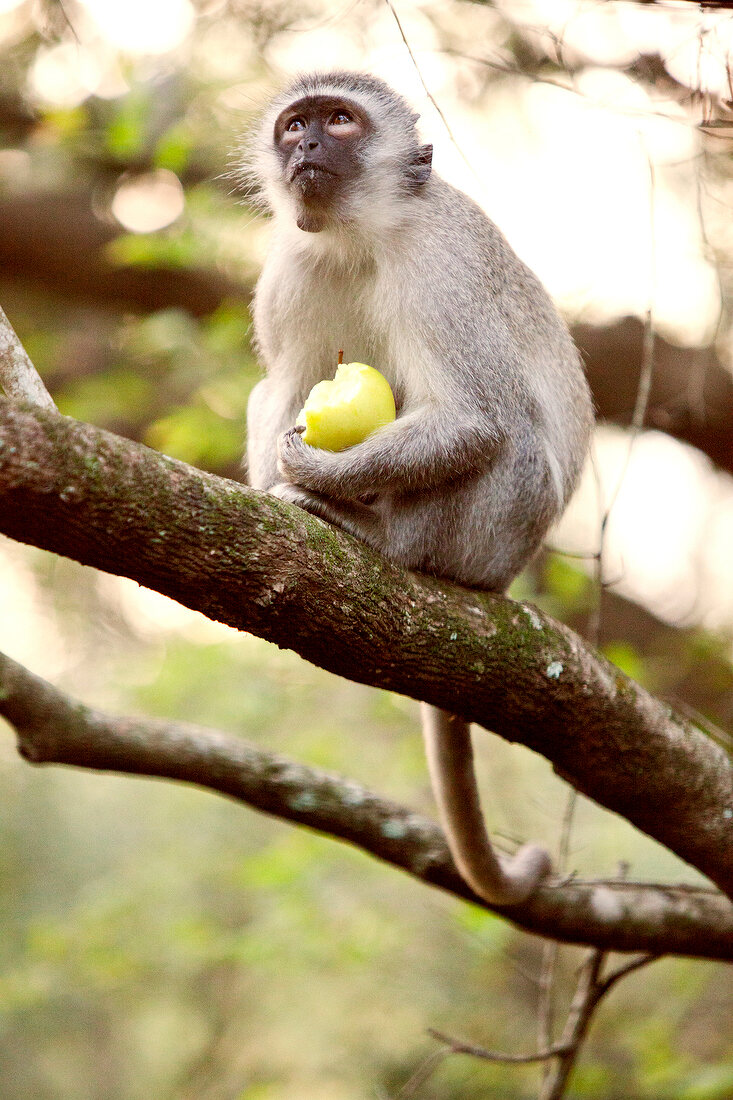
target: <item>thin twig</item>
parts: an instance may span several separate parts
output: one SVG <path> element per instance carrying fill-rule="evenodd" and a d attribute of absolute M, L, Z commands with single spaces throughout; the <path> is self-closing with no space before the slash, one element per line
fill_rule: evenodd
<path fill-rule="evenodd" d="M 402 23 L 393 4 L 392 0 L 385 0 L 398 28 L 401 37 L 425 92 L 430 102 L 439 116 L 450 139 L 456 150 L 476 180 L 481 184 L 483 182 L 479 176 L 474 164 L 468 158 L 458 142 L 444 113 L 428 87 L 414 53 L 405 33 Z"/>
<path fill-rule="evenodd" d="M 631 423 L 632 431 L 636 436 L 642 430 L 647 412 L 653 376 L 655 335 L 651 308 L 649 308 L 646 315 L 644 328 L 641 370 L 638 384 L 636 400 Z"/>
<path fill-rule="evenodd" d="M 554 1031 L 554 987 L 559 946 L 556 940 L 547 940 L 543 945 L 540 974 L 538 983 L 539 987 L 539 993 L 537 1015 L 537 1042 L 540 1049 L 548 1048 L 552 1043 Z M 543 1068 L 543 1079 L 546 1075 L 548 1067 L 546 1064 Z"/>
<path fill-rule="evenodd" d="M 560 946 L 557 940 L 549 940 L 544 944 L 540 982 L 540 994 L 538 1010 L 538 1045 L 540 1049 L 551 1048 L 553 1041 L 554 1019 L 554 990 Z M 558 857 L 558 873 L 562 874 L 566 871 L 574 816 L 578 794 L 575 788 L 569 787 L 562 821 Z M 547 1062 L 543 1067 L 543 1084 L 551 1072 L 551 1065 Z"/>
<path fill-rule="evenodd" d="M 447 1035 L 435 1029 L 429 1028 L 428 1033 L 435 1039 L 445 1044 L 449 1049 L 449 1053 L 466 1054 L 481 1059 L 498 1063 L 513 1064 L 530 1064 L 546 1060 L 567 1053 L 568 1047 L 565 1043 L 558 1044 L 547 1049 L 527 1054 L 510 1054 L 502 1052 L 490 1051 L 484 1048 Z"/>
<path fill-rule="evenodd" d="M 64 0 L 56 0 L 62 12 L 64 19 L 78 45 L 80 43 L 80 37 L 68 12 Z"/>
<path fill-rule="evenodd" d="M 464 1054 L 487 1061 L 506 1064 L 528 1064 L 544 1062 L 548 1069 L 540 1087 L 539 1100 L 562 1100 L 570 1075 L 578 1057 L 595 1011 L 601 1000 L 620 979 L 663 956 L 649 953 L 635 958 L 624 964 L 604 979 L 601 974 L 607 955 L 606 951 L 592 948 L 583 962 L 561 1040 L 557 1043 L 548 1045 L 531 1054 L 511 1054 L 488 1050 L 478 1045 L 466 1042 L 431 1028 L 428 1033 L 445 1046 L 436 1056 L 442 1058 L 449 1054 Z M 431 1062 L 430 1073 L 436 1067 Z M 556 1065 L 550 1064 L 556 1059 Z"/>
<path fill-rule="evenodd" d="M 556 1064 L 550 1068 L 550 1072 L 543 1081 L 538 1100 L 561 1100 L 571 1072 L 574 1066 L 594 1011 L 600 998 L 598 990 L 598 981 L 600 972 L 606 957 L 606 952 L 593 948 L 588 954 L 581 970 L 575 994 L 572 1000 L 560 1046 L 565 1048 L 561 1053 Z"/>
<path fill-rule="evenodd" d="M 605 978 L 600 977 L 607 954 L 604 950 L 592 949 L 587 956 L 580 977 L 561 1042 L 566 1048 L 544 1081 L 538 1100 L 561 1100 L 589 1028 L 593 1016 L 601 1000 L 620 979 L 663 956 L 649 952 L 624 964 Z"/>
<path fill-rule="evenodd" d="M 0 384 L 8 396 L 14 399 L 24 400 L 50 410 L 56 410 L 56 406 L 36 369 L 31 361 L 1 307 L 0 310 Z"/>
<path fill-rule="evenodd" d="M 598 553 L 596 559 L 595 579 L 598 595 L 595 607 L 589 618 L 587 635 L 592 645 L 598 647 L 600 636 L 601 606 L 603 592 L 613 581 L 606 582 L 604 578 L 603 561 L 609 523 L 630 467 L 633 450 L 643 428 L 648 408 L 654 372 L 655 328 L 653 311 L 656 280 L 656 241 L 654 229 L 654 219 L 656 188 L 656 178 L 653 163 L 647 152 L 647 162 L 649 173 L 649 212 L 651 228 L 651 240 L 649 258 L 650 289 L 649 304 L 645 317 L 641 362 L 635 404 L 631 421 L 629 440 L 623 468 L 617 480 L 610 499 L 602 514 L 600 524 Z M 591 450 L 591 459 L 600 501 L 602 484 L 594 452 Z"/>
<path fill-rule="evenodd" d="M 649 953 L 636 958 L 621 966 L 602 981 L 598 999 L 603 996 L 621 979 L 631 973 L 663 957 L 661 954 Z"/>
<path fill-rule="evenodd" d="M 407 1100 L 417 1094 L 417 1090 L 429 1080 L 440 1066 L 452 1052 L 447 1044 L 443 1049 L 434 1052 L 421 1063 L 396 1095 L 395 1100 Z"/>
<path fill-rule="evenodd" d="M 570 875 L 560 880 L 559 884 L 566 885 L 572 883 L 577 886 L 587 887 L 613 885 L 615 889 L 622 891 L 625 887 L 632 891 L 642 888 L 653 888 L 658 887 L 659 883 L 652 880 L 640 879 L 628 880 L 614 876 L 602 878 L 581 878 L 574 875 Z M 678 893 L 691 893 L 697 896 L 716 896 L 720 893 L 715 887 L 692 883 L 682 882 L 669 882 L 664 884 L 664 889 L 668 889 Z"/>

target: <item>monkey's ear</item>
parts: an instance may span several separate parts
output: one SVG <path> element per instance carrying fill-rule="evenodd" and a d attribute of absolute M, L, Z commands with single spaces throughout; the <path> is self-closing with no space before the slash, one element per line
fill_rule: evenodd
<path fill-rule="evenodd" d="M 419 147 L 411 159 L 408 171 L 411 182 L 417 185 L 422 185 L 427 181 L 431 173 L 433 148 L 432 144 L 427 144 Z"/>

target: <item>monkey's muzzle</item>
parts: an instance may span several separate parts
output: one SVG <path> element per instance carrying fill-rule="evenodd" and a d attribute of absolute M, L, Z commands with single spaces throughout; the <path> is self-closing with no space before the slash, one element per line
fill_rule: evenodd
<path fill-rule="evenodd" d="M 291 182 L 298 190 L 304 201 L 328 201 L 335 193 L 338 183 L 338 178 L 335 173 L 318 163 L 304 160 L 296 163 L 293 167 L 291 173 Z"/>

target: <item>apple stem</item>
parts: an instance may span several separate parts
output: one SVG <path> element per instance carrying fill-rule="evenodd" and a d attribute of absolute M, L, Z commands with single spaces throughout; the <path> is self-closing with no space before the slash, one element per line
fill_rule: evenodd
<path fill-rule="evenodd" d="M 342 365 L 343 363 L 343 357 L 344 353 L 343 349 L 340 349 L 338 353 L 338 365 Z"/>

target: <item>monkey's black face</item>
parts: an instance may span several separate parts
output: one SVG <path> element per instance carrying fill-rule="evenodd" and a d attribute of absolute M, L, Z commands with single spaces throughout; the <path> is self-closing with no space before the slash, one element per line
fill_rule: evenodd
<path fill-rule="evenodd" d="M 360 152 L 373 129 L 369 119 L 357 105 L 340 97 L 319 95 L 305 97 L 289 105 L 277 118 L 274 130 L 274 143 L 280 159 L 283 180 L 298 200 L 299 211 L 297 221 L 300 228 L 309 232 L 321 231 L 345 194 L 351 182 L 360 176 Z"/>

